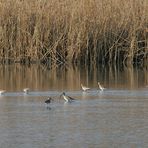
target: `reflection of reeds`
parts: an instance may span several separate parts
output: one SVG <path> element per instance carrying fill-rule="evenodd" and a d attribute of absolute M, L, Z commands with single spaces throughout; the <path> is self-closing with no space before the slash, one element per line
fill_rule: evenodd
<path fill-rule="evenodd" d="M 99 67 L 80 66 L 82 67 L 67 67 L 63 66 L 58 68 L 54 68 L 49 70 L 42 66 L 43 65 L 34 64 L 29 66 L 27 65 L 12 64 L 10 65 L 0 65 L 0 89 L 4 89 L 8 91 L 23 91 L 24 88 L 29 87 L 31 91 L 48 91 L 53 90 L 62 91 L 81 90 L 81 86 L 80 84 L 82 83 L 91 88 L 95 90 L 97 88 L 98 88 L 97 82 L 99 81 L 103 86 L 109 89 L 120 88 L 130 89 L 139 88 L 144 88 L 148 85 L 148 81 L 147 68 L 141 68 L 125 67 L 107 66 L 103 67 L 97 66 Z"/>
<path fill-rule="evenodd" d="M 65 0 L 61 1 L 51 0 L 48 1 L 44 0 L 0 0 L 0 60 L 3 62 L 20 62 L 27 63 L 31 61 L 53 62 L 57 64 L 68 61 L 72 62 L 91 63 L 105 62 L 116 63 L 121 63 L 123 62 L 129 64 L 138 63 L 142 63 L 147 60 L 148 56 L 148 1 L 146 0 L 104 0 Z"/>

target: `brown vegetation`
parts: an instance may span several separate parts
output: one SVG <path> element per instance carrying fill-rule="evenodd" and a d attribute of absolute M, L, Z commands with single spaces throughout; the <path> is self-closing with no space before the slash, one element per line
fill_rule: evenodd
<path fill-rule="evenodd" d="M 94 0 L 21 0 L 0 0 L 0 58 L 1 62 L 21 62 L 26 63 L 34 61 L 53 63 L 59 64 L 64 62 L 93 63 L 95 64 L 100 62 L 103 63 L 125 63 L 129 64 L 138 63 L 142 64 L 148 62 L 148 1 L 146 0 Z"/>

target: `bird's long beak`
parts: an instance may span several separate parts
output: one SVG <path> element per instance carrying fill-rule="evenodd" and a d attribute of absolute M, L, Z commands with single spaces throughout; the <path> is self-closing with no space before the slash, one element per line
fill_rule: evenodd
<path fill-rule="evenodd" d="M 61 98 L 63 94 L 64 93 L 62 93 L 59 98 Z"/>

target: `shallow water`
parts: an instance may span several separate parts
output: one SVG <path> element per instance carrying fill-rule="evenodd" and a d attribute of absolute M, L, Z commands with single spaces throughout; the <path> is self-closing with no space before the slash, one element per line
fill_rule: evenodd
<path fill-rule="evenodd" d="M 73 83 L 74 79 L 79 79 L 71 74 L 71 78 L 67 78 L 67 74 L 61 78 L 62 84 L 57 83 L 59 77 L 57 76 L 51 83 L 46 81 L 51 75 L 49 74 L 46 78 L 41 72 L 36 78 L 37 82 L 33 85 L 33 81 L 25 82 L 20 85 L 20 81 L 23 77 L 19 74 L 18 76 L 19 80 L 19 85 L 16 81 L 13 86 L 14 79 L 9 78 L 11 86 L 6 83 L 2 83 L 8 81 L 5 76 L 1 82 L 1 87 L 7 89 L 7 92 L 0 97 L 0 148 L 7 148 L 11 147 L 18 148 L 72 148 L 80 147 L 81 148 L 122 148 L 148 148 L 148 142 L 148 89 L 145 84 L 148 81 L 139 77 L 136 82 L 125 85 L 124 81 L 119 81 L 119 77 L 117 80 L 112 79 L 109 84 L 109 80 L 100 79 L 105 86 L 106 83 L 106 90 L 102 92 L 98 90 L 97 86 L 94 82 L 96 81 L 96 77 L 91 78 L 87 76 L 83 76 L 83 81 L 92 86 L 92 90 L 86 92 L 82 92 L 79 85 L 77 83 Z M 58 96 L 64 91 L 68 95 L 77 99 L 74 103 L 65 103 L 63 99 Z M 21 89 L 26 86 L 26 84 L 32 86 L 29 94 L 24 94 Z M 47 106 L 43 103 L 49 95 L 55 100 Z M 38 84 L 42 84 L 43 83 L 45 87 L 38 87 Z M 72 83 L 67 80 L 73 79 Z M 28 74 L 26 79 L 29 79 Z"/>

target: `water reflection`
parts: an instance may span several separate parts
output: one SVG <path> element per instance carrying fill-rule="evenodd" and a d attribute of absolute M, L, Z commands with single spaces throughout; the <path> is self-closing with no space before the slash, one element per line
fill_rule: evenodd
<path fill-rule="evenodd" d="M 34 148 L 41 148 L 58 147 L 62 148 L 69 147 L 73 148 L 78 147 L 96 147 L 113 148 L 118 147 L 122 148 L 129 147 L 147 147 L 148 143 L 147 141 L 148 137 L 148 95 L 146 86 L 148 81 L 148 77 L 146 69 L 123 68 L 125 69 L 106 67 L 71 67 L 73 66 L 48 69 L 40 65 L 34 65 L 26 66 L 14 65 L 4 66 L 0 65 L 0 87 L 7 90 L 8 92 L 0 97 L 0 147 L 5 148 L 11 147 Z M 63 91 L 69 96 L 76 98 L 77 100 L 72 103 L 65 103 L 64 99 L 59 98 Z M 97 82 L 100 81 L 107 89 L 103 91 L 98 90 Z M 81 83 L 85 84 L 92 89 L 86 92 L 81 90 Z M 55 100 L 47 106 L 45 104 L 45 100 L 50 96 Z M 29 94 L 24 94 L 23 89 L 29 87 L 30 89 Z"/>
<path fill-rule="evenodd" d="M 39 90 L 43 91 L 48 90 L 80 90 L 81 88 L 80 83 L 84 84 L 89 87 L 94 89 L 98 88 L 97 82 L 99 81 L 102 84 L 107 88 L 120 89 L 132 89 L 143 88 L 147 86 L 148 84 L 148 72 L 146 68 L 141 69 L 130 67 L 120 67 L 120 68 L 108 66 L 104 67 L 100 66 L 97 67 L 89 66 L 88 67 L 84 66 L 79 67 L 79 66 L 75 67 L 71 65 L 69 66 L 63 66 L 55 68 L 49 69 L 41 65 L 33 65 L 25 66 L 17 64 L 13 64 L 15 65 L 0 65 L 0 87 L 1 89 L 5 89 L 9 91 L 23 91 L 23 89 L 29 87 L 30 89 L 39 91 Z"/>

